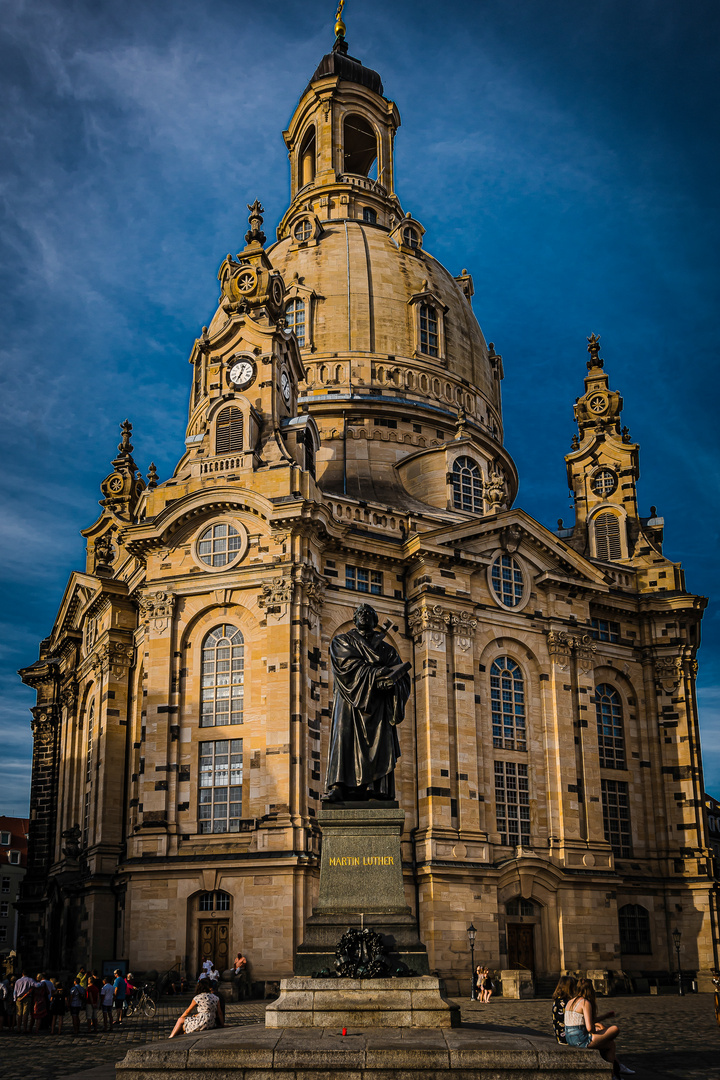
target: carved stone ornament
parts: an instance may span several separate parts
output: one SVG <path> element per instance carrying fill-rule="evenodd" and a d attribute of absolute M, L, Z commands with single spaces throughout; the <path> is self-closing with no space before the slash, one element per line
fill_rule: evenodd
<path fill-rule="evenodd" d="M 278 577 L 261 585 L 261 594 L 258 599 L 258 606 L 265 610 L 266 614 L 281 617 L 285 614 L 287 606 L 292 599 L 293 589 L 293 582 L 288 578 Z"/>
<path fill-rule="evenodd" d="M 159 591 L 147 592 L 138 595 L 138 601 L 142 619 L 147 628 L 151 626 L 156 632 L 161 633 L 165 632 L 171 624 L 175 608 L 177 597 L 172 593 L 160 590 Z"/>
<path fill-rule="evenodd" d="M 60 701 L 63 706 L 67 708 L 68 712 L 72 712 L 77 701 L 78 695 L 78 685 L 76 680 L 72 679 L 61 688 L 60 695 Z"/>
<path fill-rule="evenodd" d="M 485 485 L 484 495 L 491 511 L 495 513 L 505 508 L 507 500 L 505 478 L 501 472 L 490 473 Z"/>
<path fill-rule="evenodd" d="M 95 541 L 94 548 L 95 559 L 98 566 L 112 566 L 116 554 L 116 550 L 113 545 L 110 530 L 101 536 Z"/>
<path fill-rule="evenodd" d="M 49 711 L 43 708 L 37 707 L 31 710 L 33 718 L 31 722 L 31 726 L 34 740 L 36 746 L 48 746 L 53 742 L 56 728 L 55 719 Z"/>
<path fill-rule="evenodd" d="M 523 532 L 519 526 L 514 524 L 506 527 L 500 531 L 499 538 L 501 547 L 509 554 L 514 554 L 518 549 L 522 540 Z"/>
<path fill-rule="evenodd" d="M 669 691 L 675 689 L 679 684 L 683 676 L 683 661 L 681 657 L 677 656 L 665 656 L 654 659 L 655 678 L 656 684 Z"/>
<path fill-rule="evenodd" d="M 81 829 L 77 823 L 71 827 L 63 831 L 61 835 L 64 842 L 62 849 L 63 853 L 67 858 L 78 859 L 80 852 Z"/>
<path fill-rule="evenodd" d="M 573 653 L 581 660 L 591 661 L 597 650 L 597 645 L 590 634 L 572 635 L 565 631 L 550 630 L 547 637 L 548 651 L 552 657 L 561 663 Z M 590 670 L 583 666 L 583 671 Z"/>
<path fill-rule="evenodd" d="M 408 617 L 409 626 L 417 644 L 420 643 L 422 632 L 430 631 L 431 641 L 436 647 L 440 647 L 442 636 L 452 632 L 463 641 L 468 641 L 468 646 L 459 643 L 461 648 L 469 648 L 469 643 L 473 633 L 477 626 L 477 620 L 469 613 L 465 611 L 450 611 L 445 609 L 440 605 L 423 605 L 411 611 Z"/>
<path fill-rule="evenodd" d="M 119 642 L 110 642 L 100 647 L 93 656 L 91 662 L 96 674 L 110 675 L 117 680 L 121 680 L 132 662 L 134 648 L 132 645 Z"/>

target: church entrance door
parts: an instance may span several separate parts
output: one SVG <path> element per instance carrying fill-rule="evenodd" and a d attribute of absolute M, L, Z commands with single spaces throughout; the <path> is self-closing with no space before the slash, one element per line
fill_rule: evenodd
<path fill-rule="evenodd" d="M 229 920 L 222 920 L 209 919 L 199 921 L 199 953 L 198 972 L 202 969 L 203 962 L 209 958 L 221 974 L 229 965 Z"/>
<path fill-rule="evenodd" d="M 511 969 L 523 968 L 534 971 L 534 954 L 533 935 L 534 927 L 530 925 L 509 923 L 506 928 L 507 934 L 508 966 Z"/>

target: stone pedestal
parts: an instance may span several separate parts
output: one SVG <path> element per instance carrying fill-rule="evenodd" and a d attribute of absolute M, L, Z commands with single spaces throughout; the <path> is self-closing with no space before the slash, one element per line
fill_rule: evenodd
<path fill-rule="evenodd" d="M 391 958 L 405 963 L 416 976 L 429 973 L 427 952 L 418 935 L 416 922 L 405 900 L 400 840 L 405 814 L 395 803 L 370 802 L 324 805 L 317 818 L 322 831 L 322 848 L 318 902 L 307 922 L 303 944 L 297 948 L 294 967 L 296 975 L 311 975 L 324 969 L 334 970 L 336 944 L 348 928 L 365 927 L 383 935 Z"/>
<path fill-rule="evenodd" d="M 475 1027 L 421 1029 L 410 1027 L 390 1029 L 348 1029 L 345 1037 L 339 1029 L 320 1028 L 275 1030 L 257 1025 L 223 1028 L 129 1049 L 125 1059 L 116 1065 L 116 1080 L 175 1080 L 217 1076 L 221 1080 L 270 1080 L 274 1076 L 287 1080 L 467 1080 L 611 1080 L 612 1068 L 596 1053 L 557 1044 L 553 1038 L 483 1031 Z"/>
<path fill-rule="evenodd" d="M 500 972 L 502 984 L 502 996 L 511 999 L 534 998 L 534 983 L 532 971 L 525 969 L 505 969 Z"/>
<path fill-rule="evenodd" d="M 279 999 L 267 1006 L 264 1025 L 270 1028 L 292 1027 L 367 1028 L 419 1027 L 428 1029 L 459 1026 L 460 1009 L 446 999 L 439 979 L 426 976 L 413 978 L 368 979 L 335 978 L 325 979 L 298 977 L 282 980 Z"/>

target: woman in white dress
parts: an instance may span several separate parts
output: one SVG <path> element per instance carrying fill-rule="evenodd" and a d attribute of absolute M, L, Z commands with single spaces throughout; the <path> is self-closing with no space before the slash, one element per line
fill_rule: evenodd
<path fill-rule="evenodd" d="M 207 980 L 202 980 L 197 984 L 192 1002 L 182 1015 L 178 1019 L 169 1038 L 171 1038 L 179 1034 L 181 1030 L 186 1034 L 198 1032 L 224 1026 L 224 1020 L 219 998 L 208 986 Z"/>

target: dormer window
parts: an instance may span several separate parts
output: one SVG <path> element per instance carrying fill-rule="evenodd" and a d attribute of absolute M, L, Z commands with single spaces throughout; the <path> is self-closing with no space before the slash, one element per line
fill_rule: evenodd
<path fill-rule="evenodd" d="M 461 457 L 456 459 L 453 465 L 453 504 L 455 509 L 479 513 L 483 513 L 482 488 L 482 477 L 478 466 L 470 457 Z"/>
<path fill-rule="evenodd" d="M 305 302 L 299 298 L 294 298 L 289 301 L 285 310 L 287 328 L 294 331 L 298 344 L 301 348 L 305 346 L 306 340 L 306 321 Z M 311 224 L 307 222 L 308 226 Z"/>
<path fill-rule="evenodd" d="M 304 218 L 294 226 L 293 234 L 296 240 L 301 243 L 307 242 L 311 238 L 313 231 L 312 224 L 309 219 Z"/>
<path fill-rule="evenodd" d="M 243 450 L 243 416 L 241 410 L 235 406 L 230 406 L 220 411 L 216 424 L 216 454 L 239 452 Z"/>
<path fill-rule="evenodd" d="M 420 325 L 420 347 L 419 351 L 433 357 L 439 357 L 439 327 L 437 309 L 432 305 L 423 301 L 420 305 L 419 313 Z"/>
<path fill-rule="evenodd" d="M 403 229 L 403 241 L 405 245 L 415 250 L 419 249 L 420 245 L 420 241 L 417 232 L 411 227 L 407 227 Z"/>

